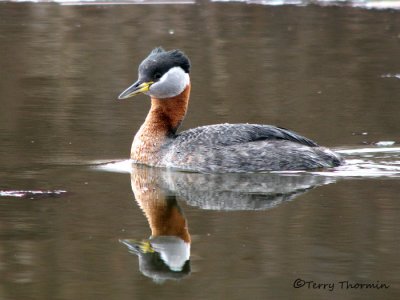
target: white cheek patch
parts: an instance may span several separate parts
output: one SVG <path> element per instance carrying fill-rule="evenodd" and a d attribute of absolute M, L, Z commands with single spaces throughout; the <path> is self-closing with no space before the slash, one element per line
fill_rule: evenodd
<path fill-rule="evenodd" d="M 153 97 L 161 99 L 162 98 L 168 98 L 176 96 L 183 92 L 186 87 L 190 82 L 189 74 L 185 73 L 183 69 L 179 67 L 173 67 L 166 73 L 161 77 L 159 81 L 151 85 L 148 93 Z"/>

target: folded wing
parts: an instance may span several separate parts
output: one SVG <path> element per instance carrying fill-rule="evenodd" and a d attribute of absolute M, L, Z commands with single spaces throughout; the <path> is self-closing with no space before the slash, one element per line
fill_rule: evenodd
<path fill-rule="evenodd" d="M 282 128 L 269 125 L 247 124 L 217 124 L 215 125 L 199 127 L 185 131 L 177 135 L 176 139 L 183 143 L 188 142 L 193 146 L 206 146 L 211 147 L 226 146 L 230 146 L 238 144 L 266 140 L 285 140 L 316 148 L 318 146 L 315 142 L 292 131 Z"/>

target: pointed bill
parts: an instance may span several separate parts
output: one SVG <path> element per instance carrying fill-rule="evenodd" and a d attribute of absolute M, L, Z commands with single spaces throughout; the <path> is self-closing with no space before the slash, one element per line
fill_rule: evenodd
<path fill-rule="evenodd" d="M 118 99 L 126 99 L 130 97 L 134 96 L 138 94 L 147 92 L 152 84 L 154 83 L 152 82 L 143 82 L 140 80 L 137 81 L 125 90 L 118 96 Z"/>

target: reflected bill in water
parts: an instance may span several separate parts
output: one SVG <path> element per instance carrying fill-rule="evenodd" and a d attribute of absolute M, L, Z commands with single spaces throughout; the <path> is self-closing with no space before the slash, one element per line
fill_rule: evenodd
<path fill-rule="evenodd" d="M 131 173 L 131 186 L 137 203 L 144 213 L 151 229 L 151 238 L 139 241 L 131 239 L 125 239 L 120 241 L 128 247 L 129 251 L 137 255 L 139 259 L 139 270 L 146 276 L 151 278 L 158 283 L 170 279 L 180 280 L 190 274 L 190 250 L 191 238 L 188 229 L 187 221 L 177 201 L 176 196 L 167 194 L 167 191 L 159 186 L 159 179 L 156 171 L 149 168 L 138 168 Z"/>
<path fill-rule="evenodd" d="M 225 210 L 265 210 L 290 200 L 317 186 L 333 182 L 333 179 L 309 174 L 286 175 L 269 173 L 261 174 L 210 174 L 179 172 L 143 166 L 133 165 L 131 175 L 131 186 L 137 203 L 146 216 L 151 232 L 151 238 L 142 240 L 126 239 L 120 241 L 133 253 L 138 256 L 140 271 L 146 276 L 151 278 L 156 282 L 163 282 L 169 279 L 181 280 L 191 273 L 190 258 L 191 239 L 188 227 L 188 223 L 178 203 L 177 198 L 181 199 L 189 205 L 198 207 L 202 209 Z"/>

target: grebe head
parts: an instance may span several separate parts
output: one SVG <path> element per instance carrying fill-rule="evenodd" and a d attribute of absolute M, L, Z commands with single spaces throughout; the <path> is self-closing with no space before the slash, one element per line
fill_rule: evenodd
<path fill-rule="evenodd" d="M 138 80 L 119 95 L 117 99 L 125 99 L 131 97 L 140 93 L 144 93 L 152 97 L 160 99 L 173 97 L 178 95 L 184 91 L 186 87 L 190 82 L 189 76 L 190 66 L 190 62 L 187 56 L 180 50 L 176 50 L 166 51 L 160 47 L 153 50 L 141 63 L 138 70 Z"/>

